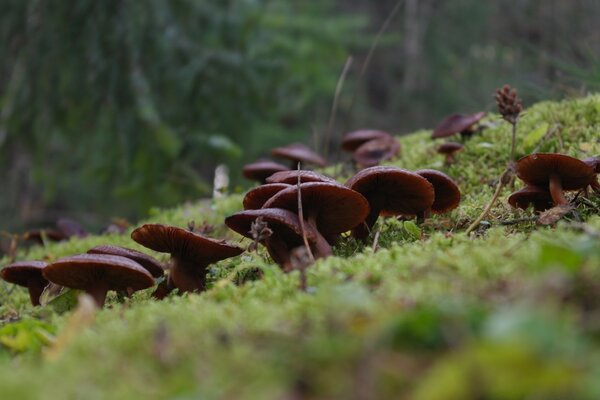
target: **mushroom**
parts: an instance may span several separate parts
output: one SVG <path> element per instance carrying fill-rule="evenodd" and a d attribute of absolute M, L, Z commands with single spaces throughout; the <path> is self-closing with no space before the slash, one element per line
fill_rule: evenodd
<path fill-rule="evenodd" d="M 380 166 L 365 169 L 361 171 L 347 181 L 346 186 L 355 191 L 360 193 L 369 201 L 370 211 L 363 224 L 354 229 L 353 236 L 359 239 L 365 239 L 374 225 L 380 214 L 385 216 L 400 215 L 415 215 L 424 212 L 432 207 L 435 198 L 433 185 L 423 177 L 415 173 L 395 167 L 384 167 Z"/>
<path fill-rule="evenodd" d="M 428 218 L 430 213 L 437 214 L 443 214 L 456 208 L 460 204 L 461 196 L 460 190 L 454 180 L 447 175 L 439 171 L 430 169 L 421 169 L 414 172 L 426 179 L 433 185 L 434 191 L 434 201 L 430 208 L 430 209 L 424 211 L 419 215 L 423 219 Z"/>
<path fill-rule="evenodd" d="M 65 240 L 73 236 L 84 237 L 89 233 L 75 220 L 68 218 L 61 218 L 56 223 L 56 229 L 37 229 L 26 232 L 23 236 L 24 240 L 29 240 L 37 242 L 39 244 L 44 244 L 44 238 L 51 241 L 60 241 Z"/>
<path fill-rule="evenodd" d="M 381 162 L 397 156 L 400 151 L 400 143 L 390 136 L 376 139 L 367 142 L 358 147 L 353 154 L 353 159 L 357 165 L 361 166 L 362 168 L 376 166 Z"/>
<path fill-rule="evenodd" d="M 206 271 L 208 265 L 224 259 L 236 256 L 242 253 L 243 249 L 220 240 L 215 240 L 181 228 L 159 224 L 146 224 L 132 231 L 131 237 L 134 241 L 157 252 L 167 253 L 171 255 L 169 279 L 181 292 L 196 291 L 201 291 L 205 289 Z"/>
<path fill-rule="evenodd" d="M 453 164 L 456 160 L 455 159 L 455 153 L 462 151 L 464 147 L 462 144 L 455 142 L 449 142 L 442 144 L 437 148 L 437 152 L 445 156 L 445 165 L 449 165 Z"/>
<path fill-rule="evenodd" d="M 261 185 L 247 192 L 243 200 L 243 206 L 244 210 L 248 210 L 261 209 L 264 203 L 280 191 L 289 187 L 290 185 L 283 183 L 271 183 L 269 184 Z"/>
<path fill-rule="evenodd" d="M 287 210 L 276 208 L 265 208 L 258 210 L 250 210 L 239 212 L 230 216 L 225 219 L 225 223 L 229 228 L 242 235 L 251 239 L 255 239 L 251 229 L 252 223 L 261 217 L 273 233 L 260 241 L 267 249 L 273 260 L 287 272 L 292 269 L 291 260 L 291 253 L 294 248 L 304 246 L 302 228 L 298 216 L 294 213 Z M 304 231 L 311 250 L 315 258 L 323 258 L 329 256 L 332 252 L 330 246 L 316 230 L 310 224 L 305 224 Z"/>
<path fill-rule="evenodd" d="M 432 134 L 432 139 L 448 137 L 460 132 L 462 137 L 469 137 L 473 135 L 475 131 L 473 126 L 477 123 L 485 116 L 485 112 L 479 112 L 471 115 L 459 114 L 452 114 L 444 118 L 436 127 Z"/>
<path fill-rule="evenodd" d="M 289 170 L 289 168 L 281 164 L 277 163 L 273 161 L 262 159 L 264 160 L 259 160 L 253 163 L 248 164 L 243 167 L 243 175 L 246 179 L 251 180 L 257 181 L 261 183 L 265 183 L 266 178 L 277 172 Z"/>
<path fill-rule="evenodd" d="M 312 171 L 304 170 L 298 170 L 293 170 L 278 172 L 267 178 L 266 181 L 268 183 L 283 183 L 293 185 L 297 184 L 299 176 L 301 183 L 310 182 L 323 182 L 338 183 L 334 179 L 329 177 Z"/>
<path fill-rule="evenodd" d="M 145 289 L 155 285 L 151 274 L 139 264 L 131 259 L 119 256 L 102 254 L 81 254 L 62 258 L 48 265 L 43 271 L 43 276 L 49 281 L 62 286 L 85 291 L 92 296 L 99 307 L 103 307 L 108 290 L 125 291 L 129 292 Z"/>
<path fill-rule="evenodd" d="M 164 275 L 164 268 L 162 264 L 154 258 L 144 253 L 128 248 L 110 245 L 100 245 L 102 246 L 97 246 L 87 251 L 88 254 L 105 254 L 119 256 L 131 259 L 139 264 L 149 272 L 153 277 L 158 278 Z"/>
<path fill-rule="evenodd" d="M 553 207 L 553 200 L 548 190 L 533 186 L 527 186 L 513 193 L 512 193 L 508 199 L 508 203 L 514 208 L 519 208 L 525 210 L 533 203 L 534 210 L 538 212 L 542 212 Z"/>
<path fill-rule="evenodd" d="M 284 147 L 279 147 L 272 150 L 271 154 L 276 157 L 287 159 L 291 161 L 292 169 L 296 169 L 298 163 L 316 165 L 323 168 L 326 164 L 326 161 L 321 156 L 317 154 L 308 147 L 299 143 L 295 143 Z"/>
<path fill-rule="evenodd" d="M 369 211 L 368 201 L 359 193 L 339 184 L 320 182 L 310 182 L 299 185 L 293 185 L 281 191 L 266 202 L 263 208 L 281 208 L 298 213 L 298 186 L 301 194 L 303 215 L 307 223 L 325 237 L 329 243 L 335 243 L 337 235 L 352 229 L 363 222 Z"/>
<path fill-rule="evenodd" d="M 82 227 L 80 223 L 70 218 L 60 218 L 56 223 L 58 230 L 64 234 L 68 238 L 75 236 L 81 238 L 88 236 L 88 232 Z"/>
<path fill-rule="evenodd" d="M 358 148 L 365 143 L 375 139 L 388 138 L 392 137 L 389 133 L 382 131 L 378 130 L 366 129 L 362 129 L 364 130 L 359 130 L 348 133 L 343 137 L 341 144 L 342 149 L 348 152 L 354 152 Z"/>
<path fill-rule="evenodd" d="M 568 202 L 564 195 L 564 191 L 584 189 L 589 185 L 593 184 L 596 175 L 594 169 L 582 161 L 572 157 L 560 154 L 548 153 L 536 153 L 522 157 L 517 161 L 516 168 L 517 176 L 529 186 L 536 186 L 543 189 L 548 188 L 555 205 L 566 205 Z"/>
<path fill-rule="evenodd" d="M 31 302 L 34 307 L 40 305 L 40 297 L 44 289 L 48 285 L 48 281 L 43 277 L 42 272 L 47 265 L 47 263 L 42 261 L 24 261 L 10 264 L 4 267 L 0 272 L 0 277 L 7 282 L 28 288 Z"/>

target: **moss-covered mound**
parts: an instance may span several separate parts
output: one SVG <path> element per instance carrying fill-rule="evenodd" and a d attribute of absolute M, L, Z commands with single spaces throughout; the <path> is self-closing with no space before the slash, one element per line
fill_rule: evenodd
<path fill-rule="evenodd" d="M 262 249 L 220 263 L 209 270 L 210 289 L 206 293 L 170 297 L 163 301 L 150 300 L 151 289 L 134 295 L 132 300 L 109 296 L 107 308 L 97 313 L 85 306 L 64 312 L 66 299 L 40 309 L 30 307 L 26 290 L 0 283 L 0 399 L 100 399 L 163 398 L 194 399 L 463 399 L 600 399 L 600 198 L 592 195 L 578 199 L 578 216 L 571 215 L 554 226 L 538 226 L 532 220 L 533 213 L 513 210 L 506 203 L 508 187 L 482 227 L 468 238 L 463 232 L 491 198 L 495 181 L 506 166 L 510 144 L 510 126 L 491 115 L 488 129 L 468 141 L 456 164 L 446 168 L 427 131 L 400 138 L 404 156 L 393 164 L 409 169 L 440 168 L 457 180 L 464 195 L 461 206 L 449 214 L 433 218 L 422 226 L 395 220 L 380 222 L 379 250 L 348 240 L 335 248 L 336 256 L 320 261 L 308 270 L 308 291 L 298 291 L 298 273 L 283 274 Z M 519 126 L 517 152 L 555 151 L 581 158 L 600 154 L 600 95 L 582 99 L 537 105 L 527 109 Z M 241 208 L 240 193 L 215 202 L 205 201 L 153 212 L 148 221 L 184 225 L 190 220 L 214 225 L 213 236 L 249 244 L 223 227 L 223 218 Z M 97 244 L 115 244 L 141 249 L 126 235 L 97 236 L 31 249 L 17 258 L 54 258 L 87 250 Z"/>

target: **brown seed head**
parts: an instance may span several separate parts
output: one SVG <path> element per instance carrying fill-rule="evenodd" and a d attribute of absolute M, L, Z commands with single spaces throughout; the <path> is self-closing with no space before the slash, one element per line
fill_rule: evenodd
<path fill-rule="evenodd" d="M 517 90 L 508 85 L 504 85 L 501 89 L 497 89 L 495 97 L 499 112 L 506 121 L 514 125 L 523 109 L 522 100 L 518 96 Z"/>

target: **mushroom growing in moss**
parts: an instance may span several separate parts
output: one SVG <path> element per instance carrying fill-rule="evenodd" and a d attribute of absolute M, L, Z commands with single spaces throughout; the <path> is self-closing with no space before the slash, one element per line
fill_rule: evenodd
<path fill-rule="evenodd" d="M 566 155 L 551 153 L 536 153 L 522 157 L 517 161 L 516 168 L 517 176 L 528 185 L 538 187 L 544 189 L 548 189 L 556 206 L 569 204 L 563 192 L 565 191 L 576 190 L 583 189 L 594 182 L 596 175 L 594 169 L 590 166 L 582 161 Z"/>
<path fill-rule="evenodd" d="M 102 254 L 81 254 L 62 258 L 50 264 L 43 269 L 43 276 L 49 281 L 62 286 L 85 291 L 93 297 L 99 308 L 103 307 L 108 290 L 114 290 L 128 292 L 146 289 L 154 285 L 154 280 L 149 272 L 139 264 L 131 259 L 119 256 Z"/>
<path fill-rule="evenodd" d="M 419 216 L 423 219 L 428 218 L 431 213 L 436 214 L 442 214 L 450 211 L 456 208 L 460 204 L 461 194 L 457 185 L 451 177 L 439 171 L 430 169 L 415 170 L 415 173 L 425 178 L 433 185 L 434 191 L 434 201 L 430 208 L 430 209 L 423 211 Z"/>
<path fill-rule="evenodd" d="M 353 152 L 365 143 L 376 139 L 387 138 L 392 138 L 392 135 L 386 132 L 378 130 L 368 129 L 363 129 L 347 133 L 343 138 L 341 144 L 342 149 L 348 152 Z"/>
<path fill-rule="evenodd" d="M 364 168 L 375 166 L 386 160 L 390 159 L 398 155 L 401 147 L 399 142 L 394 139 L 392 136 L 375 139 L 367 142 L 358 147 L 353 154 L 353 159 L 359 167 Z"/>
<path fill-rule="evenodd" d="M 256 181 L 260 183 L 265 183 L 266 178 L 277 172 L 289 170 L 289 168 L 281 164 L 268 160 L 259 160 L 255 162 L 248 164 L 243 167 L 243 175 L 246 179 Z"/>
<path fill-rule="evenodd" d="M 371 167 L 361 171 L 347 181 L 346 186 L 355 191 L 362 194 L 368 201 L 370 206 L 370 211 L 363 224 L 353 230 L 353 236 L 359 239 L 365 239 L 380 215 L 388 216 L 397 215 L 416 215 L 424 212 L 432 207 L 435 197 L 433 185 L 425 178 L 415 173 L 395 167 Z"/>
<path fill-rule="evenodd" d="M 243 200 L 243 206 L 244 210 L 261 209 L 264 203 L 272 197 L 277 193 L 284 189 L 288 188 L 290 185 L 282 183 L 272 183 L 259 186 L 247 192 Z"/>
<path fill-rule="evenodd" d="M 528 186 L 511 194 L 507 202 L 514 208 L 519 208 L 525 210 L 532 204 L 536 212 L 542 212 L 553 207 L 553 200 L 548 190 L 533 186 Z"/>
<path fill-rule="evenodd" d="M 254 239 L 251 227 L 253 222 L 260 218 L 266 223 L 272 234 L 259 240 L 263 244 L 275 262 L 288 272 L 292 269 L 291 256 L 293 248 L 304 246 L 302 228 L 298 216 L 294 213 L 287 210 L 276 208 L 264 208 L 259 210 L 250 210 L 239 212 L 226 218 L 225 223 L 229 228 L 242 235 L 249 238 Z M 304 232 L 312 252 L 315 258 L 321 258 L 329 256 L 332 252 L 330 246 L 318 232 L 310 224 L 305 224 Z"/>
<path fill-rule="evenodd" d="M 455 155 L 456 153 L 463 150 L 464 146 L 462 144 L 455 142 L 449 142 L 442 144 L 437 148 L 437 152 L 445 156 L 445 160 L 444 161 L 445 165 L 450 165 L 456 162 Z"/>
<path fill-rule="evenodd" d="M 10 264 L 4 267 L 0 272 L 0 277 L 7 282 L 28 288 L 30 298 L 32 305 L 36 306 L 40 305 L 40 297 L 44 289 L 48 285 L 48 281 L 43 277 L 42 273 L 43 269 L 47 266 L 47 262 L 37 261 L 23 261 Z"/>
<path fill-rule="evenodd" d="M 207 267 L 211 264 L 221 260 L 236 256 L 244 252 L 240 247 L 229 244 L 224 241 L 212 239 L 178 227 L 159 224 L 146 224 L 134 230 L 131 235 L 132 239 L 143 246 L 158 252 L 167 253 L 171 255 L 169 279 L 181 292 L 196 291 L 201 291 L 205 289 Z"/>
<path fill-rule="evenodd" d="M 114 255 L 128 258 L 136 262 L 146 269 L 153 277 L 158 278 L 164 275 L 164 267 L 158 260 L 144 253 L 128 248 L 110 245 L 100 245 L 102 246 L 97 246 L 87 251 L 88 254 L 103 254 Z"/>
<path fill-rule="evenodd" d="M 460 133 L 462 137 L 469 138 L 475 133 L 475 125 L 485 116 L 485 112 L 479 112 L 471 115 L 459 114 L 452 114 L 444 118 L 435 129 L 432 134 L 432 139 L 443 138 L 455 135 L 455 134 Z"/>
<path fill-rule="evenodd" d="M 308 147 L 299 143 L 295 143 L 284 147 L 279 147 L 272 150 L 271 154 L 276 157 L 290 160 L 291 162 L 292 169 L 296 169 L 298 163 L 305 165 L 312 164 L 321 167 L 325 167 L 326 163 L 325 159 L 313 151 Z"/>

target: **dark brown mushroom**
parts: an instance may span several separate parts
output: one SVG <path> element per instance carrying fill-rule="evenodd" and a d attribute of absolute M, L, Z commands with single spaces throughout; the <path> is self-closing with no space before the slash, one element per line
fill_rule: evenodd
<path fill-rule="evenodd" d="M 236 256 L 242 253 L 243 249 L 220 240 L 215 240 L 181 228 L 159 224 L 146 224 L 134 230 L 131 235 L 132 239 L 138 243 L 157 252 L 167 253 L 171 255 L 169 278 L 181 292 L 194 291 L 201 291 L 205 289 L 206 273 L 208 265 L 224 259 Z"/>
<path fill-rule="evenodd" d="M 517 161 L 516 168 L 517 176 L 529 186 L 536 186 L 544 189 L 548 188 L 555 205 L 566 205 L 568 202 L 564 195 L 564 191 L 584 189 L 589 185 L 593 184 L 596 175 L 594 169 L 582 161 L 572 157 L 560 154 L 548 153 L 537 153 L 523 157 Z"/>
<path fill-rule="evenodd" d="M 289 170 L 289 168 L 279 163 L 273 161 L 267 160 L 259 160 L 255 162 L 248 164 L 243 167 L 243 175 L 246 179 L 260 182 L 265 184 L 266 178 L 277 172 Z"/>
<path fill-rule="evenodd" d="M 73 237 L 77 237 L 82 238 L 87 236 L 88 232 L 84 229 L 80 223 L 70 218 L 60 218 L 56 223 L 58 230 L 64 234 L 68 238 Z"/>
<path fill-rule="evenodd" d="M 230 216 L 225 219 L 225 224 L 231 229 L 243 236 L 254 239 L 251 227 L 253 222 L 260 218 L 266 223 L 272 234 L 261 241 L 275 262 L 283 268 L 286 272 L 292 270 L 291 259 L 291 253 L 293 249 L 304 245 L 302 230 L 298 216 L 294 213 L 287 210 L 276 208 L 265 208 L 258 210 L 250 210 L 239 212 Z M 323 258 L 329 256 L 332 252 L 330 246 L 316 230 L 310 224 L 305 224 L 305 232 L 308 243 L 315 258 Z"/>
<path fill-rule="evenodd" d="M 103 307 L 108 290 L 112 290 L 132 292 L 148 288 L 154 285 L 154 280 L 148 271 L 136 262 L 128 258 L 113 255 L 99 254 L 81 254 L 62 258 L 48 265 L 43 271 L 43 276 L 49 281 L 62 286 L 85 291 L 92 296 L 99 307 Z"/>
<path fill-rule="evenodd" d="M 128 248 L 110 245 L 100 245 L 102 246 L 97 246 L 87 251 L 90 254 L 105 254 L 119 256 L 128 258 L 136 262 L 146 269 L 153 277 L 158 278 L 164 275 L 164 267 L 159 261 L 147 254 Z"/>
<path fill-rule="evenodd" d="M 43 277 L 42 273 L 43 269 L 47 266 L 47 262 L 37 261 L 24 261 L 10 264 L 4 267 L 0 272 L 0 277 L 7 282 L 28 288 L 30 298 L 32 305 L 36 306 L 40 305 L 40 297 L 44 289 L 48 285 L 48 281 Z"/>
<path fill-rule="evenodd" d="M 393 158 L 399 154 L 401 146 L 399 142 L 390 136 L 369 141 L 357 148 L 353 154 L 353 160 L 362 168 L 375 166 L 384 161 Z"/>
<path fill-rule="evenodd" d="M 261 185 L 247 192 L 243 200 L 243 206 L 244 210 L 250 210 L 259 209 L 263 207 L 264 203 L 280 191 L 289 187 L 290 185 L 283 183 L 271 183 L 269 184 Z"/>
<path fill-rule="evenodd" d="M 331 243 L 336 235 L 352 229 L 363 222 L 369 211 L 368 201 L 359 193 L 339 184 L 320 182 L 309 182 L 299 185 L 301 194 L 304 219 Z M 296 213 L 298 212 L 298 185 L 293 185 L 278 193 L 266 202 L 263 208 L 281 208 Z"/>
<path fill-rule="evenodd" d="M 437 214 L 443 214 L 456 208 L 460 204 L 461 194 L 457 185 L 451 177 L 439 171 L 430 169 L 415 170 L 415 173 L 425 178 L 433 185 L 434 191 L 434 201 L 430 209 L 423 212 L 420 217 L 424 219 L 428 217 L 430 213 Z"/>
<path fill-rule="evenodd" d="M 44 240 L 47 240 L 55 242 L 60 241 L 67 239 L 67 237 L 61 232 L 55 229 L 36 229 L 28 231 L 23 234 L 23 240 L 28 241 L 33 241 L 41 245 L 44 244 Z"/>
<path fill-rule="evenodd" d="M 342 149 L 348 152 L 354 152 L 358 148 L 365 143 L 375 139 L 388 138 L 392 137 L 389 133 L 382 131 L 378 130 L 366 129 L 362 129 L 364 130 L 359 130 L 348 133 L 343 137 L 341 144 Z"/>
<path fill-rule="evenodd" d="M 533 186 L 527 186 L 513 193 L 512 193 L 508 199 L 508 203 L 513 207 L 525 210 L 531 205 L 533 204 L 534 210 L 538 212 L 542 212 L 553 207 L 553 200 L 548 190 Z"/>
<path fill-rule="evenodd" d="M 438 125 L 433 132 L 431 137 L 434 139 L 448 137 L 459 133 L 463 136 L 470 137 L 474 132 L 474 125 L 480 121 L 485 116 L 485 112 L 479 112 L 471 115 L 459 114 L 452 114 L 444 118 Z"/>
<path fill-rule="evenodd" d="M 310 164 L 323 167 L 327 164 L 324 158 L 317 154 L 308 147 L 299 143 L 295 143 L 284 147 L 275 148 L 270 152 L 273 156 L 290 160 L 292 164 L 292 169 L 296 169 L 299 162 L 303 165 Z"/>
<path fill-rule="evenodd" d="M 317 173 L 313 171 L 303 170 L 299 170 L 295 169 L 295 170 L 284 171 L 276 173 L 266 179 L 266 182 L 271 183 L 283 183 L 291 185 L 295 185 L 298 181 L 298 177 L 300 177 L 300 183 L 313 182 L 324 182 L 337 183 L 334 179 L 324 175 Z"/>
<path fill-rule="evenodd" d="M 443 162 L 447 165 L 452 165 L 455 161 L 455 154 L 460 151 L 462 151 L 464 147 L 462 144 L 454 142 L 448 142 L 438 146 L 437 151 L 440 154 L 445 155 L 445 161 Z"/>
<path fill-rule="evenodd" d="M 397 215 L 416 215 L 430 209 L 435 198 L 433 185 L 420 175 L 406 170 L 394 167 L 373 167 L 362 170 L 347 181 L 346 186 L 357 192 L 361 193 L 368 201 L 371 209 L 363 224 L 353 230 L 353 236 L 360 239 L 366 238 L 380 215 L 388 216 Z"/>

